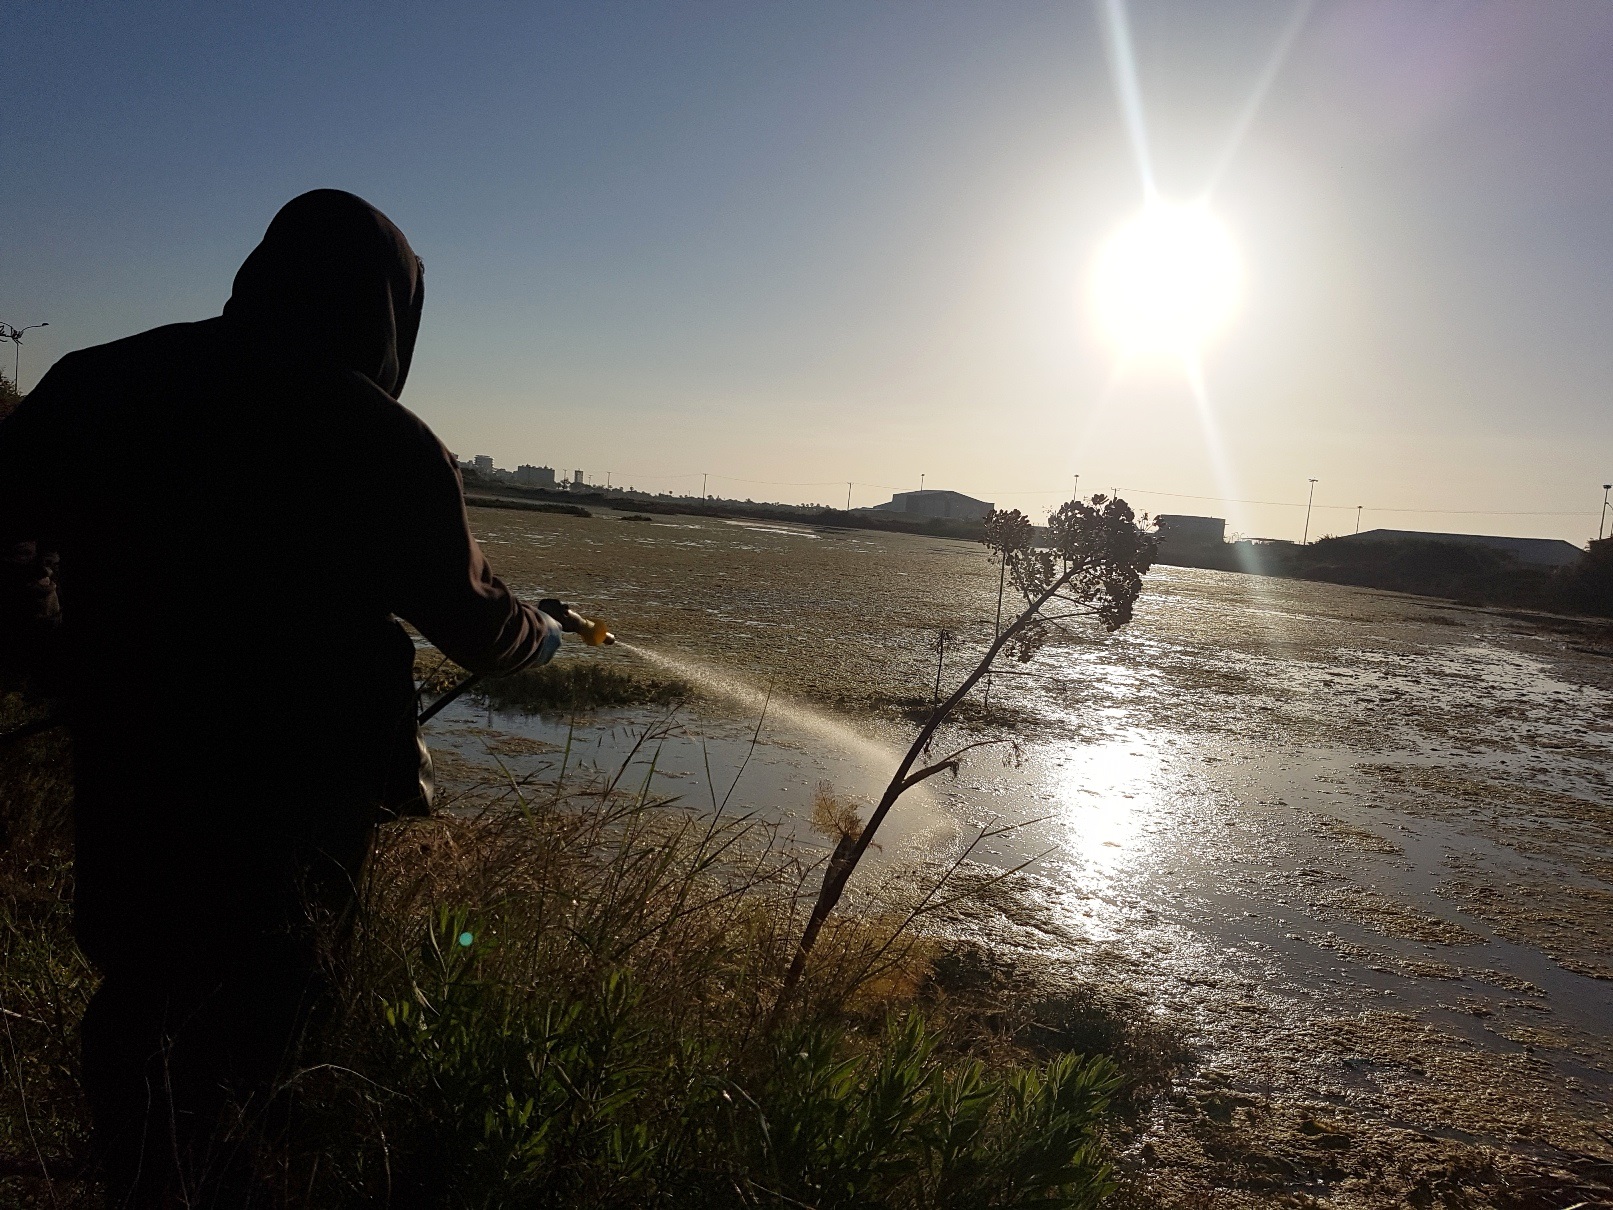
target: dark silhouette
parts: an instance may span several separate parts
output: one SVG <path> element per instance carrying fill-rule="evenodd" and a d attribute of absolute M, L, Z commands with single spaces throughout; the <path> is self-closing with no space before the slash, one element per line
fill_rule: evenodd
<path fill-rule="evenodd" d="M 83 1021 L 84 1082 L 92 1104 L 100 1160 L 114 1204 L 165 1204 L 183 1189 L 190 1205 L 229 1200 L 241 1166 L 219 1150 L 222 1114 L 261 1108 L 276 1070 L 320 990 L 318 949 L 308 907 L 337 920 L 350 908 L 378 818 L 420 796 L 412 642 L 396 618 L 406 619 L 469 670 L 505 672 L 550 651 L 559 631 L 494 578 L 468 528 L 456 464 L 439 439 L 396 399 L 407 377 L 423 301 L 422 266 L 397 227 L 357 196 L 322 189 L 289 202 L 242 266 L 222 317 L 166 327 L 64 357 L 0 427 L 0 542 L 37 596 L 41 561 L 58 553 L 64 707 L 75 745 L 76 936 L 105 978 Z"/>
<path fill-rule="evenodd" d="M 0 419 L 4 419 L 20 403 L 22 396 L 14 381 L 0 372 Z"/>
<path fill-rule="evenodd" d="M 1491 540 L 1480 538 L 1469 544 L 1442 534 L 1422 538 L 1411 534 L 1371 542 L 1347 537 L 1325 537 L 1307 545 L 1285 542 L 1222 541 L 1219 536 L 1207 541 L 1165 541 L 1161 563 L 1334 583 L 1449 599 L 1468 605 L 1505 606 L 1547 611 L 1563 611 L 1604 617 L 1613 616 L 1613 539 L 1593 540 L 1575 560 L 1558 567 L 1522 561 L 1511 551 L 1482 544 Z"/>

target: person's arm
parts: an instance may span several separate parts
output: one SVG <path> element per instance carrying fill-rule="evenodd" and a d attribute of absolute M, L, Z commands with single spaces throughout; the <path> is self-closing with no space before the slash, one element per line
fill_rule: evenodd
<path fill-rule="evenodd" d="M 558 624 L 519 600 L 492 571 L 469 529 L 460 475 L 445 447 L 420 424 L 418 444 L 407 459 L 408 470 L 388 494 L 399 506 L 384 523 L 389 531 L 392 611 L 413 625 L 452 660 L 474 673 L 503 673 L 538 659 L 547 659 L 557 645 Z"/>

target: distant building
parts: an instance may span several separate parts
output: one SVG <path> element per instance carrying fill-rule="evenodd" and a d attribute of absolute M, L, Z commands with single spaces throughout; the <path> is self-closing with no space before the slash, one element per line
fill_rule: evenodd
<path fill-rule="evenodd" d="M 585 486 L 584 477 L 584 472 L 580 470 L 575 470 L 573 478 L 573 488 Z"/>
<path fill-rule="evenodd" d="M 873 507 L 872 511 L 887 511 L 940 519 L 981 520 L 994 509 L 994 504 L 976 499 L 955 491 L 931 489 L 895 494 L 889 503 Z"/>
<path fill-rule="evenodd" d="M 1361 543 L 1376 543 L 1400 541 L 1420 541 L 1486 549 L 1510 556 L 1523 564 L 1540 567 L 1558 567 L 1573 563 L 1584 554 L 1583 550 L 1564 540 L 1376 529 L 1335 539 L 1342 542 Z"/>
<path fill-rule="evenodd" d="M 486 475 L 490 475 L 494 469 L 493 458 L 487 455 L 475 455 L 473 461 L 473 468 L 479 474 Z"/>
<path fill-rule="evenodd" d="M 1226 520 L 1218 517 L 1160 514 L 1155 519 L 1162 539 L 1168 535 L 1171 541 L 1189 542 L 1200 544 L 1212 544 L 1224 542 Z"/>
<path fill-rule="evenodd" d="M 523 464 L 518 467 L 515 473 L 516 482 L 520 485 L 552 489 L 556 487 L 556 474 L 553 468 L 545 466 L 536 466 Z"/>

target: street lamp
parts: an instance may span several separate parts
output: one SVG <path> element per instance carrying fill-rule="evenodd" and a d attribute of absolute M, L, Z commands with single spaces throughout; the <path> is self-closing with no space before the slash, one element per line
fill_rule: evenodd
<path fill-rule="evenodd" d="M 1604 484 L 1604 501 L 1599 524 L 1598 541 L 1602 540 L 1608 511 L 1610 506 L 1609 501 L 1609 492 L 1613 490 L 1613 484 Z"/>
<path fill-rule="evenodd" d="M 1308 531 L 1315 486 L 1318 481 L 1315 477 L 1308 480 L 1310 488 L 1307 504 L 1307 510 L 1302 545 L 1308 544 Z"/>
<path fill-rule="evenodd" d="M 43 322 L 21 328 L 17 328 L 0 320 L 0 339 L 10 339 L 14 345 L 14 365 L 13 384 L 16 390 L 21 394 L 20 379 L 20 345 L 24 334 L 28 331 L 48 326 L 49 322 Z"/>

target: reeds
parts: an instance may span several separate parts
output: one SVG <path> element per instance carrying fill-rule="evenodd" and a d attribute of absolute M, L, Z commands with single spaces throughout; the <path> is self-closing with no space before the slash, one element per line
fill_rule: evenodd
<path fill-rule="evenodd" d="M 675 705 L 692 696 L 691 687 L 679 679 L 646 673 L 639 668 L 591 659 L 561 658 L 543 666 L 480 682 L 472 693 L 497 709 L 535 714 L 563 714 L 607 708 Z M 444 692 L 468 674 L 439 657 L 422 654 L 416 658 L 416 675 L 424 690 L 432 694 Z"/>
<path fill-rule="evenodd" d="M 655 795 L 652 777 L 630 784 L 627 766 L 584 780 L 553 768 L 487 783 L 436 818 L 398 822 L 382 830 L 351 926 L 330 932 L 333 1003 L 276 1090 L 277 1112 L 242 1129 L 255 1153 L 257 1203 L 278 1206 L 847 1206 L 1095 1206 L 1112 1188 L 1102 1129 L 1121 1076 L 1110 1059 L 971 1045 L 985 1030 L 944 1006 L 920 1011 L 937 944 L 912 932 L 914 895 L 934 890 L 923 878 L 887 878 L 824 928 L 797 995 L 769 1022 L 822 868 L 817 859 L 712 793 L 712 810 L 695 811 Z M 91 1183 L 44 1179 L 84 1155 L 84 1115 L 73 1084 L 74 1022 L 94 983 L 67 933 L 66 850 L 59 804 L 10 823 L 30 866 L 6 865 L 0 991 L 10 1043 L 0 1104 L 0 1148 L 28 1178 L 0 1179 L 0 1199 L 88 1205 Z M 638 750 L 653 753 L 659 732 L 649 729 Z M 26 919 L 30 894 L 46 906 Z"/>
<path fill-rule="evenodd" d="M 892 913 L 838 920 L 818 948 L 804 994 L 781 1023 L 767 1027 L 818 871 L 771 828 L 742 813 L 688 811 L 623 782 L 622 772 L 573 788 L 515 780 L 471 815 L 416 822 L 391 830 L 378 849 L 334 1018 L 306 1066 L 287 1083 L 308 1140 L 364 1122 L 343 1161 L 293 1140 L 279 1150 L 283 1187 L 322 1189 L 321 1204 L 966 1206 L 1096 1203 L 1110 1186 L 1097 1130 L 1119 1078 L 1108 1060 L 1061 1056 L 1045 1064 L 992 1070 L 949 1049 L 912 1003 L 934 949 L 913 936 L 893 936 Z"/>

